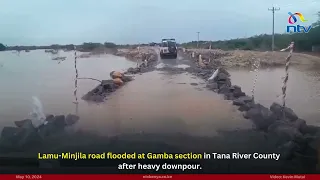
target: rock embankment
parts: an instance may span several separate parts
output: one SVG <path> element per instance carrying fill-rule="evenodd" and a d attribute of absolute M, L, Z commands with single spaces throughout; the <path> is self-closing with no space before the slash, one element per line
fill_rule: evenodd
<path fill-rule="evenodd" d="M 79 117 L 75 115 L 70 114 L 66 116 L 62 115 L 52 116 L 54 115 L 47 115 L 47 116 L 43 123 L 36 127 L 32 122 L 32 120 L 28 119 L 18 121 L 14 121 L 15 127 L 4 127 L 1 133 L 0 142 L 0 151 L 9 151 L 15 149 L 20 149 L 26 147 L 32 147 L 32 145 L 36 146 L 40 143 L 44 141 L 48 138 L 58 135 L 64 132 L 67 127 L 69 127 L 78 122 Z"/>
<path fill-rule="evenodd" d="M 285 65 L 285 60 L 288 52 L 268 52 L 250 51 L 240 50 L 230 51 L 226 51 L 218 49 L 187 49 L 182 53 L 184 57 L 193 59 L 195 61 L 199 60 L 199 55 L 201 55 L 203 60 L 211 63 L 208 64 L 220 65 L 224 67 L 251 67 L 254 62 L 260 61 L 261 67 L 272 67 L 281 66 Z M 308 55 L 306 54 L 294 53 L 291 59 L 291 65 L 308 65 L 312 66 L 312 65 L 320 63 L 320 58 L 315 56 Z"/>
<path fill-rule="evenodd" d="M 119 80 L 112 79 L 110 80 L 102 80 L 100 84 L 92 90 L 90 91 L 82 97 L 83 100 L 97 102 L 103 102 L 107 96 L 114 92 L 128 82 L 132 80 L 131 77 L 129 77 L 125 76 L 127 77 L 121 78 L 121 82 L 119 82 Z"/>
<path fill-rule="evenodd" d="M 140 66 L 137 62 L 137 67 L 133 67 L 122 73 L 121 72 L 113 71 L 110 74 L 111 80 L 102 80 L 100 84 L 92 90 L 90 91 L 82 97 L 83 100 L 97 102 L 103 102 L 107 96 L 114 92 L 128 82 L 133 80 L 133 77 L 129 75 L 131 75 L 139 73 L 143 73 L 151 71 L 155 69 L 155 66 L 157 62 L 158 58 L 157 54 L 155 50 L 151 48 L 140 48 L 140 50 L 136 49 L 128 49 L 117 51 L 119 52 L 115 55 L 122 56 L 123 56 L 132 60 L 142 61 L 141 62 Z"/>
<path fill-rule="evenodd" d="M 312 168 L 320 161 L 318 153 L 320 153 L 320 127 L 312 126 L 306 124 L 306 121 L 298 117 L 293 110 L 287 107 L 283 108 L 279 103 L 274 103 L 268 108 L 258 103 L 256 103 L 254 99 L 243 92 L 240 86 L 232 85 L 230 78 L 230 74 L 223 68 L 218 68 L 213 73 L 212 69 L 198 68 L 189 68 L 188 71 L 206 80 L 207 82 L 207 88 L 224 96 L 224 99 L 232 101 L 233 105 L 238 107 L 238 110 L 243 113 L 244 118 L 251 120 L 256 130 L 259 131 L 264 132 L 267 139 L 278 145 L 278 153 L 280 153 L 282 158 L 289 161 L 295 161 L 303 159 L 303 161 L 307 161 L 313 165 Z"/>
<path fill-rule="evenodd" d="M 140 48 L 128 49 L 118 49 L 117 53 L 115 53 L 115 55 L 120 56 L 126 57 L 127 59 L 135 61 L 140 61 L 156 59 L 157 57 L 157 55 L 154 49 L 147 47 L 138 47 Z"/>

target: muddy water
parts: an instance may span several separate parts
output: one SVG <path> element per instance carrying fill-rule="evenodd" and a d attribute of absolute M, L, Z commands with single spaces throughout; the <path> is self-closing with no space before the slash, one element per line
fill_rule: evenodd
<path fill-rule="evenodd" d="M 59 64 L 58 61 L 51 60 L 54 56 L 41 50 L 26 53 L 21 51 L 20 55 L 10 52 L 0 52 L 0 61 L 3 65 L 0 68 L 0 81 L 1 85 L 0 92 L 0 126 L 8 125 L 12 125 L 14 120 L 20 120 L 26 118 L 32 109 L 32 96 L 37 96 L 43 103 L 45 113 L 59 114 L 74 113 L 75 109 L 73 103 L 74 99 L 73 95 L 75 74 L 74 63 L 74 56 L 72 52 L 60 52 L 58 56 L 66 56 L 67 59 Z M 79 77 L 89 77 L 99 79 L 108 79 L 110 70 L 119 70 L 131 67 L 134 63 L 120 57 L 111 56 L 107 56 L 94 57 L 82 59 L 78 59 L 78 63 Z M 78 83 L 79 88 L 78 92 L 79 100 L 82 95 L 96 86 L 98 82 L 90 80 L 79 80 Z M 82 101 L 80 106 L 84 105 Z"/>
<path fill-rule="evenodd" d="M 81 120 L 78 126 L 83 129 L 106 135 L 133 132 L 179 132 L 193 135 L 206 136 L 215 135 L 217 130 L 221 130 L 252 127 L 250 121 L 242 119 L 240 113 L 219 95 L 204 89 L 204 82 L 187 74 L 172 75 L 161 72 L 153 72 L 135 76 L 135 81 L 131 82 L 110 96 L 106 103 L 98 104 L 93 104 L 82 101 L 80 97 L 99 83 L 91 80 L 79 80 L 78 85 L 79 113 Z M 41 50 L 28 53 L 23 52 L 19 55 L 9 52 L 1 52 L 0 57 L 0 80 L 1 84 L 0 93 L 0 126 L 13 125 L 13 121 L 26 118 L 32 109 L 32 96 L 38 96 L 43 103 L 45 114 L 66 114 L 75 112 L 74 98 L 73 93 L 75 72 L 72 52 L 60 52 L 59 56 L 66 56 L 67 60 L 59 63 L 50 59 L 54 56 Z M 318 71 L 303 71 L 295 69 L 290 69 L 290 76 L 288 86 L 287 104 L 301 117 L 307 120 L 309 124 L 319 125 L 320 105 L 319 91 L 320 93 L 319 75 Z M 113 70 L 123 70 L 136 64 L 123 58 L 109 55 L 78 59 L 79 77 L 87 77 L 99 79 L 109 79 L 109 72 Z M 273 101 L 281 102 L 281 93 L 282 81 L 280 77 L 284 75 L 284 70 L 282 69 L 260 70 L 255 93 L 257 101 L 264 105 L 269 106 Z M 251 93 L 254 74 L 244 70 L 231 70 L 232 82 L 241 86 L 247 94 Z M 176 63 L 165 62 L 171 66 L 185 67 L 179 59 Z"/>
<path fill-rule="evenodd" d="M 100 130 L 102 133 L 110 131 L 116 133 L 138 132 L 155 133 L 180 133 L 199 136 L 211 136 L 216 134 L 216 130 L 232 130 L 236 128 L 251 128 L 251 122 L 242 119 L 232 106 L 218 95 L 210 91 L 200 90 L 205 86 L 201 80 L 190 78 L 190 75 L 183 74 L 177 75 L 171 75 L 158 72 L 153 72 L 134 77 L 135 81 L 128 84 L 110 97 L 106 104 L 99 107 L 104 109 L 103 111 L 95 110 L 98 115 L 92 118 L 89 126 L 95 125 L 94 130 Z M 190 85 L 190 83 L 199 83 L 196 85 Z M 83 109 L 83 111 L 88 111 L 88 109 Z"/>
<path fill-rule="evenodd" d="M 296 112 L 298 116 L 306 120 L 309 124 L 316 125 L 320 125 L 320 82 L 319 84 L 320 76 L 320 70 L 314 69 L 313 70 L 292 68 L 289 71 L 289 80 L 287 86 L 287 93 L 286 102 L 287 106 L 291 108 Z M 285 73 L 284 68 L 273 68 L 275 69 L 260 70 L 258 73 L 258 80 L 256 84 L 255 95 L 256 101 L 268 107 L 274 102 L 282 103 L 282 91 L 283 81 L 282 77 L 284 77 Z M 253 80 L 255 76 L 255 72 L 250 72 L 247 70 L 231 70 L 230 73 L 233 84 L 240 85 L 245 92 L 250 95 L 252 94 L 251 91 L 253 87 Z"/>
<path fill-rule="evenodd" d="M 130 83 L 110 96 L 106 103 L 98 104 L 93 104 L 82 101 L 80 97 L 96 86 L 99 82 L 88 80 L 78 80 L 79 113 L 81 120 L 77 126 L 82 129 L 105 135 L 111 135 L 120 133 L 141 132 L 162 132 L 173 133 L 178 132 L 196 135 L 214 135 L 220 129 L 246 128 L 251 126 L 250 122 L 242 119 L 232 106 L 227 102 L 222 100 L 221 97 L 210 91 L 203 90 L 204 82 L 184 74 L 176 76 L 155 72 L 135 76 L 136 80 Z M 19 56 L 11 52 L 5 52 L 0 54 L 3 65 L 0 70 L 0 80 L 1 84 L 0 95 L 0 126 L 13 125 L 13 121 L 26 118 L 32 109 L 32 96 L 37 96 L 43 102 L 45 114 L 66 114 L 75 112 L 74 96 L 73 96 L 75 72 L 72 52 L 60 52 L 60 56 L 66 56 L 67 60 L 60 63 L 51 59 L 53 55 L 40 51 L 32 51 L 28 53 L 23 52 Z M 104 55 L 105 56 L 78 59 L 79 77 L 87 77 L 99 79 L 109 79 L 109 73 L 113 70 L 123 70 L 136 64 L 120 57 Z M 190 83 L 198 83 L 198 85 L 190 85 Z"/>

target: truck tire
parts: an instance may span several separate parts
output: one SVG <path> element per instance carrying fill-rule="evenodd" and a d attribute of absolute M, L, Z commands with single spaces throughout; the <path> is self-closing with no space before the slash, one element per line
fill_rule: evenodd
<path fill-rule="evenodd" d="M 177 54 L 174 54 L 173 57 L 175 59 L 177 59 Z"/>

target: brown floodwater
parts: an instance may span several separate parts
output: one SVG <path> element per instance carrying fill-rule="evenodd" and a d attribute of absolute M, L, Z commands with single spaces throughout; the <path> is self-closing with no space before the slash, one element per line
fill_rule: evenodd
<path fill-rule="evenodd" d="M 82 101 L 80 97 L 98 85 L 98 81 L 86 80 L 79 80 L 78 85 L 79 112 L 80 120 L 75 127 L 85 131 L 73 134 L 76 136 L 59 136 L 35 146 L 17 151 L 11 151 L 1 155 L 8 157 L 14 156 L 35 157 L 35 152 L 49 152 L 56 151 L 67 152 L 71 151 L 82 152 L 126 152 L 130 151 L 139 152 L 168 152 L 172 151 L 183 152 L 264 152 L 273 153 L 278 149 L 278 145 L 266 138 L 265 134 L 250 130 L 252 126 L 251 121 L 243 118 L 241 113 L 228 101 L 223 100 L 222 96 L 205 89 L 205 82 L 189 74 L 175 74 L 155 71 L 134 76 L 135 80 L 127 84 L 109 96 L 106 102 L 98 104 Z M 0 129 L 5 126 L 13 126 L 15 120 L 27 119 L 33 107 L 32 96 L 38 97 L 42 101 L 44 113 L 57 115 L 75 113 L 75 107 L 73 94 L 75 73 L 73 52 L 60 52 L 59 55 L 68 57 L 65 61 L 61 62 L 51 60 L 53 56 L 42 51 L 32 51 L 28 53 L 23 52 L 19 55 L 11 52 L 0 52 Z M 302 118 L 306 119 L 309 124 L 319 125 L 320 105 L 319 93 L 320 89 L 319 79 L 320 75 L 317 70 L 306 70 L 290 69 L 290 75 L 288 86 L 287 105 L 292 108 Z M 78 60 L 79 77 L 102 79 L 109 79 L 109 73 L 114 70 L 124 70 L 137 64 L 124 58 L 109 55 L 95 56 Z M 282 69 L 260 70 L 255 92 L 255 100 L 268 107 L 274 101 L 281 103 L 282 77 L 285 71 Z M 232 83 L 240 85 L 249 96 L 255 75 L 247 70 L 230 70 Z M 274 172 L 283 168 L 281 161 L 273 161 L 269 163 L 254 161 L 249 166 L 250 172 L 257 167 L 264 169 L 272 167 Z M 180 59 L 160 63 L 159 68 L 165 64 L 182 68 L 186 67 L 186 60 Z M 244 168 L 242 161 L 233 161 L 228 165 L 228 169 Z M 108 138 L 104 136 L 112 136 L 122 134 L 122 136 Z M 90 132 L 94 132 L 93 136 Z"/>
<path fill-rule="evenodd" d="M 286 106 L 292 108 L 296 113 L 299 117 L 305 119 L 309 124 L 316 125 L 320 125 L 320 69 L 314 68 L 311 69 L 307 68 L 298 68 L 293 67 L 289 69 L 289 79 L 287 85 Z M 265 69 L 257 71 L 258 77 L 254 93 L 256 102 L 257 102 L 269 108 L 273 102 L 277 102 L 282 105 L 282 95 L 283 77 L 285 76 L 285 72 L 284 68 L 275 68 L 271 69 Z M 247 70 L 239 70 L 231 70 L 229 71 L 231 75 L 232 83 L 241 86 L 244 91 L 249 95 L 252 95 L 253 83 L 256 76 L 256 72 L 250 72 Z"/>
<path fill-rule="evenodd" d="M 0 93 L 0 112 L 1 126 L 6 125 L 12 125 L 13 121 L 26 118 L 32 110 L 32 96 L 38 97 L 41 101 L 46 114 L 59 114 L 74 113 L 73 103 L 74 99 L 73 95 L 75 74 L 74 63 L 74 56 L 72 52 L 60 52 L 59 56 L 67 56 L 66 60 L 60 63 L 57 61 L 51 60 L 54 56 L 41 50 L 38 50 L 27 53 L 23 52 L 19 55 L 12 52 L 4 52 L 0 53 L 2 66 L 0 69 L 0 80 L 1 84 Z M 106 55 L 104 56 L 96 56 L 89 58 L 79 59 L 77 64 L 79 73 L 79 77 L 87 77 L 99 79 L 109 79 L 109 73 L 113 70 L 123 70 L 136 64 L 124 58 Z M 78 98 L 80 99 L 82 95 L 90 90 L 97 85 L 97 81 L 87 80 L 78 80 Z M 84 102 L 80 102 L 81 108 Z"/>
<path fill-rule="evenodd" d="M 221 96 L 211 91 L 204 89 L 205 85 L 203 81 L 188 74 L 182 74 L 176 75 L 156 71 L 135 76 L 135 80 L 129 83 L 111 95 L 106 102 L 98 104 L 89 103 L 82 100 L 80 97 L 98 85 L 98 81 L 86 80 L 78 80 L 79 115 L 81 119 L 76 127 L 103 135 L 111 135 L 122 133 L 152 132 L 157 133 L 182 133 L 199 136 L 214 136 L 218 130 L 246 129 L 252 126 L 251 122 L 242 118 L 241 113 L 236 111 L 236 107 L 231 106 L 231 102 L 223 100 Z M 75 113 L 75 108 L 73 92 L 75 74 L 73 56 L 73 52 L 60 52 L 59 56 L 67 56 L 66 60 L 60 63 L 50 59 L 54 56 L 40 50 L 27 53 L 23 52 L 19 55 L 11 52 L 0 52 L 0 81 L 1 85 L 0 92 L 0 127 L 7 126 L 12 126 L 14 121 L 28 118 L 33 107 L 32 102 L 32 96 L 36 96 L 41 100 L 45 114 L 62 114 Z M 319 74 L 317 70 L 308 71 L 291 68 L 288 85 L 287 104 L 302 118 L 307 120 L 308 124 L 319 125 L 320 110 L 320 91 Z M 124 58 L 109 55 L 93 56 L 89 58 L 78 59 L 79 77 L 87 77 L 99 79 L 109 79 L 109 73 L 114 70 L 124 70 L 137 64 Z M 255 91 L 255 97 L 256 101 L 266 106 L 270 106 L 272 102 L 281 102 L 281 90 L 284 73 L 284 68 L 277 68 L 268 70 L 260 70 Z M 245 92 L 250 95 L 255 74 L 245 70 L 230 70 L 233 84 L 240 85 Z M 176 62 L 166 61 L 169 65 L 179 67 L 187 67 L 180 58 Z M 193 85 L 190 83 L 198 83 Z"/>
<path fill-rule="evenodd" d="M 136 77 L 134 82 L 130 83 L 112 95 L 106 103 L 107 109 L 103 112 L 107 116 L 113 118 L 118 132 L 135 132 L 174 133 L 180 133 L 198 136 L 210 136 L 215 135 L 217 130 L 231 130 L 239 128 L 251 128 L 251 123 L 241 117 L 239 112 L 220 96 L 211 91 L 204 90 L 205 85 L 201 80 L 192 78 L 186 74 L 173 75 L 159 72 L 151 72 Z M 102 124 L 111 123 L 111 127 L 113 122 L 106 119 L 103 123 L 99 118 L 95 121 L 97 129 Z M 199 85 L 191 85 L 191 83 L 196 83 Z"/>
<path fill-rule="evenodd" d="M 106 102 L 98 104 L 88 103 L 81 100 L 81 96 L 96 86 L 98 82 L 90 80 L 78 80 L 78 95 L 79 103 L 78 112 L 81 119 L 77 126 L 82 129 L 105 135 L 112 135 L 120 133 L 152 132 L 171 133 L 179 132 L 192 135 L 205 136 L 215 135 L 217 130 L 226 130 L 240 128 L 251 128 L 251 122 L 242 118 L 239 112 L 220 96 L 211 91 L 203 89 L 205 85 L 203 81 L 186 74 L 172 75 L 159 72 L 152 72 L 136 76 L 134 81 L 129 83 L 110 96 Z M 67 56 L 66 60 L 60 63 L 51 60 L 52 55 L 40 50 L 27 53 L 23 52 L 19 55 L 11 52 L 2 52 L 0 56 L 3 65 L 0 69 L 0 80 L 1 84 L 0 95 L 0 126 L 12 126 L 14 121 L 27 118 L 32 110 L 32 96 L 36 96 L 41 100 L 45 114 L 62 114 L 75 113 L 75 108 L 73 92 L 75 74 L 73 56 L 73 52 L 60 52 L 59 56 Z M 109 55 L 78 59 L 79 77 L 87 77 L 99 79 L 109 79 L 109 73 L 114 70 L 123 70 L 136 65 L 136 64 L 123 58 Z M 190 83 L 198 83 L 198 85 L 190 85 Z"/>

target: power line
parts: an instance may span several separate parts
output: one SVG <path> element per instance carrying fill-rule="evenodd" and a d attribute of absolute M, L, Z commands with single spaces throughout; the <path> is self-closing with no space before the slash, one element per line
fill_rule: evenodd
<path fill-rule="evenodd" d="M 272 33 L 272 51 L 274 51 L 274 26 L 275 22 L 274 24 L 275 21 L 275 17 L 274 19 L 275 15 L 275 11 L 279 11 L 281 9 L 279 8 L 274 7 L 270 8 L 267 10 L 272 11 L 273 18 Z"/>

